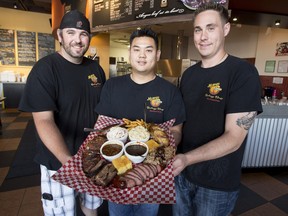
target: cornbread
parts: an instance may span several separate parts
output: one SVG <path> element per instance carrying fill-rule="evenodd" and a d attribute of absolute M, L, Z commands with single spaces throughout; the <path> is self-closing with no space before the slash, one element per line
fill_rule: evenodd
<path fill-rule="evenodd" d="M 116 159 L 112 160 L 112 163 L 115 168 L 116 168 L 118 173 L 116 174 L 120 175 L 123 174 L 130 169 L 132 169 L 132 162 L 124 155 Z"/>
<path fill-rule="evenodd" d="M 149 151 L 150 152 L 156 149 L 160 146 L 155 140 L 151 139 L 147 141 L 146 144 L 148 145 Z"/>

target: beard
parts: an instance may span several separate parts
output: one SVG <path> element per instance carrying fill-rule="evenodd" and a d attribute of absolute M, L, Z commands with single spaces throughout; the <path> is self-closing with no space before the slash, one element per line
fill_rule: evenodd
<path fill-rule="evenodd" d="M 73 42 L 69 43 L 65 42 L 64 37 L 62 40 L 62 46 L 66 53 L 73 58 L 82 58 L 88 49 L 89 47 L 87 45 L 80 43 Z"/>

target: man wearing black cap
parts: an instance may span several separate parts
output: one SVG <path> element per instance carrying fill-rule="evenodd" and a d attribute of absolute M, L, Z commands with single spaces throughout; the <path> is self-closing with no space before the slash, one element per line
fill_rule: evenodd
<path fill-rule="evenodd" d="M 59 52 L 49 55 L 39 60 L 32 69 L 29 75 L 19 107 L 20 111 L 32 112 L 37 131 L 37 145 L 38 151 L 35 157 L 35 161 L 40 164 L 41 172 L 41 188 L 43 209 L 45 215 L 68 215 L 75 216 L 75 196 L 78 195 L 74 190 L 55 181 L 50 177 L 77 152 L 87 135 L 83 131 L 83 127 L 93 127 L 97 118 L 94 108 L 99 100 L 101 89 L 106 80 L 104 72 L 100 65 L 96 62 L 84 57 L 84 55 L 88 49 L 90 41 L 90 24 L 87 18 L 80 12 L 75 10 L 65 14 L 57 31 L 58 39 L 60 43 L 60 48 Z M 101 205 L 102 200 L 87 194 L 79 194 L 81 204 L 81 208 L 85 215 L 97 215 L 96 209 Z"/>

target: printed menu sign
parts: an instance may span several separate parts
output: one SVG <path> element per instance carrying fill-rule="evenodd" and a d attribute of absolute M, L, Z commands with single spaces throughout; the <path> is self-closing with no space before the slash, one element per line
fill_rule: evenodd
<path fill-rule="evenodd" d="M 17 31 L 17 35 L 18 51 L 18 62 L 19 66 L 33 66 L 36 61 L 36 41 L 35 37 L 36 33 L 34 32 L 21 31 Z"/>
<path fill-rule="evenodd" d="M 53 36 L 51 35 L 53 34 L 42 33 L 38 33 L 38 59 L 40 59 L 46 56 L 55 52 L 55 41 Z"/>
<path fill-rule="evenodd" d="M 94 0 L 93 2 L 92 23 L 92 27 L 95 28 L 107 25 L 128 22 L 137 20 L 152 19 L 176 15 L 191 14 L 204 0 L 177 0 L 179 1 L 171 0 Z M 207 0 L 222 4 L 228 6 L 228 0 Z"/>
<path fill-rule="evenodd" d="M 0 65 L 15 65 L 15 42 L 14 37 L 15 33 L 14 30 L 4 29 L 0 29 Z"/>
<path fill-rule="evenodd" d="M 166 0 L 170 5 L 166 4 L 160 3 L 164 1 L 148 0 L 99 0 L 94 0 L 94 7 L 92 19 L 92 26 L 95 27 L 103 25 L 114 24 L 123 22 L 127 22 L 136 20 L 150 18 L 154 17 L 155 18 L 163 16 L 171 15 L 175 14 L 176 15 L 187 13 L 184 5 L 180 2 L 173 0 L 169 0 L 171 1 Z"/>

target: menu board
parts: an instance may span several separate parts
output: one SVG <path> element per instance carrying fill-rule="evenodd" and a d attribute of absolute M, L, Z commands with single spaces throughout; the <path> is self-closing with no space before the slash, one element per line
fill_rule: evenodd
<path fill-rule="evenodd" d="M 170 16 L 177 15 L 191 14 L 204 0 L 139 0 L 93 0 L 92 23 L 93 28 L 101 27 L 107 25 L 115 24 L 133 21 L 137 20 L 154 19 Z M 228 7 L 228 0 L 207 0 L 222 4 Z"/>
<path fill-rule="evenodd" d="M 14 38 L 15 34 L 14 30 L 4 29 L 0 29 L 0 65 L 15 65 L 15 43 Z"/>
<path fill-rule="evenodd" d="M 19 66 L 33 66 L 36 61 L 36 38 L 35 40 L 36 33 L 34 32 L 21 31 L 17 31 L 17 35 L 18 53 L 18 62 Z"/>
<path fill-rule="evenodd" d="M 46 56 L 55 52 L 55 41 L 53 36 L 51 35 L 53 34 L 42 33 L 38 33 L 38 59 L 40 59 Z"/>

